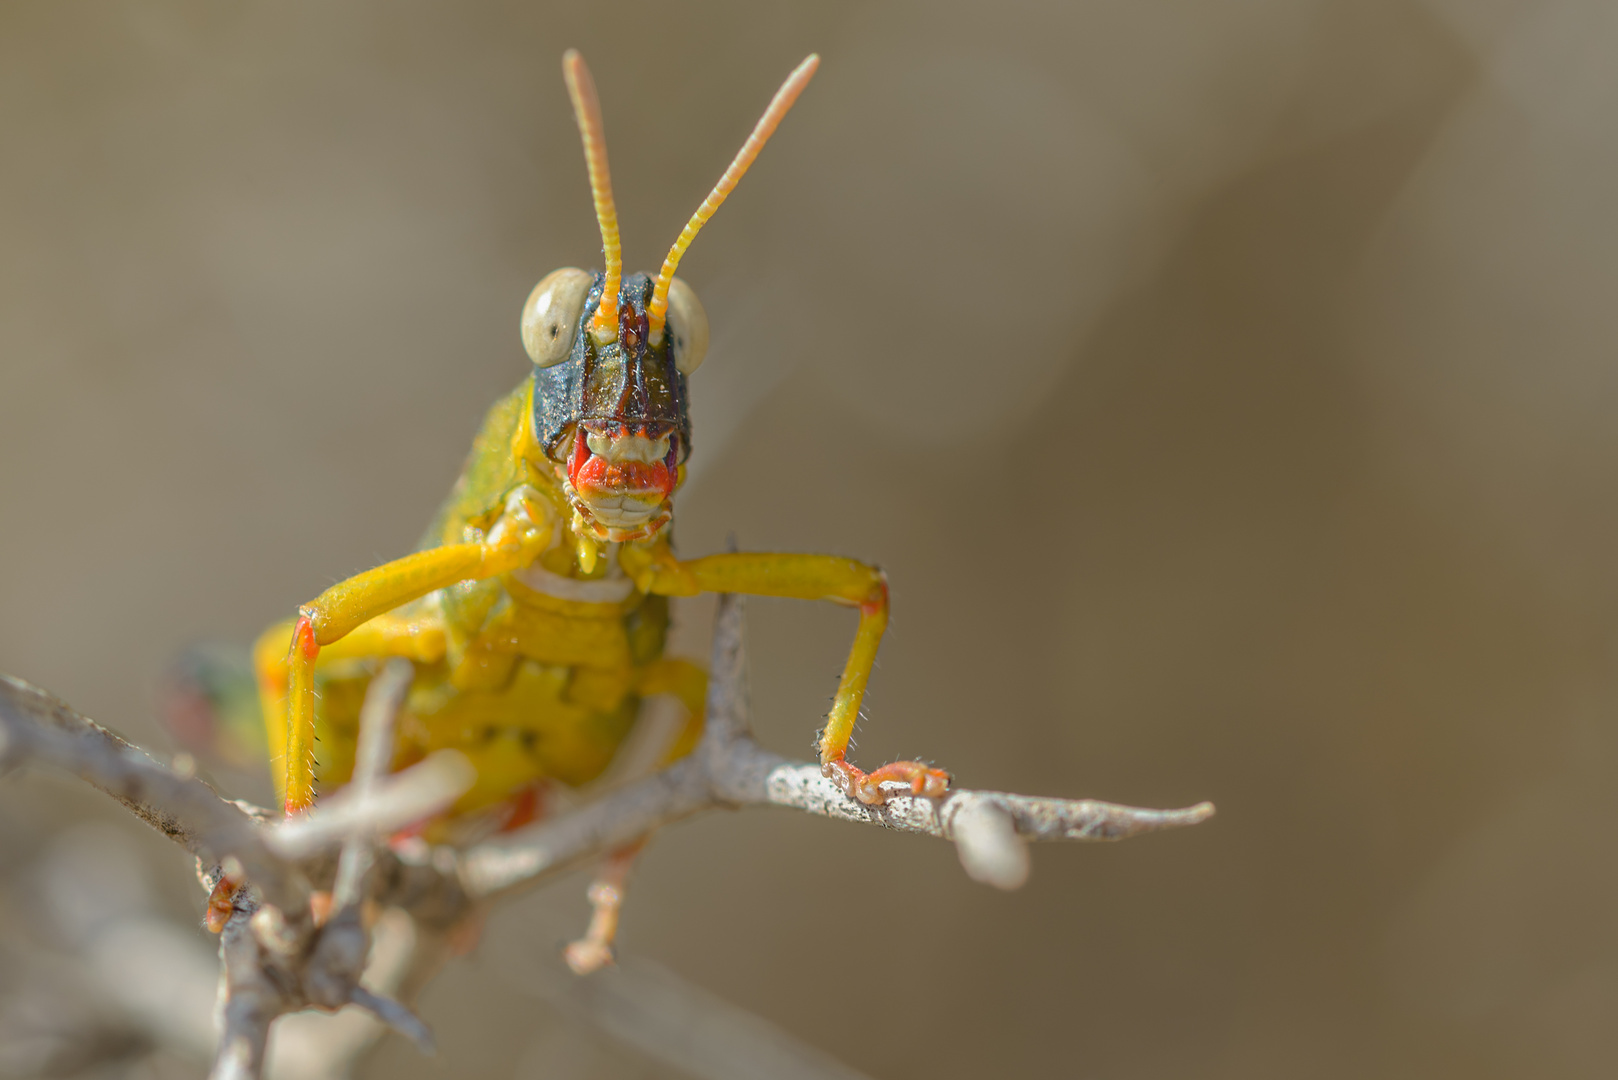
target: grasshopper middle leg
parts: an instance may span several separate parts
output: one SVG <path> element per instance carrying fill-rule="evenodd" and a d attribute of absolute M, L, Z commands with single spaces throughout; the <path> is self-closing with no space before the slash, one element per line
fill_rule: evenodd
<path fill-rule="evenodd" d="M 948 792 L 949 774 L 918 761 L 896 761 L 867 774 L 846 759 L 850 740 L 888 618 L 889 599 L 886 578 L 879 569 L 848 558 L 807 554 L 724 553 L 687 561 L 677 560 L 664 544 L 643 554 L 637 563 L 633 554 L 624 566 L 645 589 L 667 595 L 693 595 L 705 591 L 830 601 L 859 609 L 859 621 L 851 651 L 818 744 L 822 771 L 854 798 L 871 805 L 886 800 L 881 785 L 888 780 L 908 783 L 915 794 L 937 797 Z"/>

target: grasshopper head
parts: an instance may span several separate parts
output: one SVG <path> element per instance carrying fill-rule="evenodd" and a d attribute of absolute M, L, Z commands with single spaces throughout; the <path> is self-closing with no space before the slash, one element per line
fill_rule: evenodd
<path fill-rule="evenodd" d="M 564 475 L 564 489 L 574 508 L 573 530 L 603 541 L 631 541 L 656 536 L 672 519 L 671 503 L 690 445 L 686 379 L 702 361 L 708 345 L 708 319 L 694 292 L 674 272 L 697 232 L 729 194 L 813 74 L 819 58 L 811 55 L 788 77 L 736 158 L 679 236 L 655 278 L 640 272 L 624 278 L 599 105 L 590 75 L 577 51 L 564 55 L 564 73 L 582 136 L 595 207 L 603 238 L 604 272 L 596 273 L 570 268 L 555 271 L 538 284 L 525 305 L 522 321 L 523 344 L 534 362 L 533 431 Z"/>
<path fill-rule="evenodd" d="M 605 275 L 567 268 L 553 273 L 537 286 L 524 311 L 524 337 L 534 358 L 533 428 L 552 460 L 565 467 L 564 489 L 576 512 L 575 528 L 588 528 L 596 539 L 618 541 L 654 536 L 672 517 L 671 501 L 690 443 L 686 376 L 700 364 L 707 345 L 707 318 L 693 292 L 681 281 L 675 281 L 664 333 L 656 343 L 650 339 L 648 312 L 654 281 L 646 274 L 633 274 L 618 288 L 614 334 L 601 341 L 592 328 L 606 285 Z M 547 346 L 562 356 L 555 363 L 545 364 Z M 567 327 L 552 334 L 556 322 Z"/>

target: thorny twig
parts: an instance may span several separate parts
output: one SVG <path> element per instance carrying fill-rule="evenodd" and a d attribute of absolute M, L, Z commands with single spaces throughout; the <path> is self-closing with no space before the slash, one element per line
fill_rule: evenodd
<path fill-rule="evenodd" d="M 889 785 L 886 803 L 870 807 L 848 798 L 816 765 L 792 762 L 761 747 L 751 735 L 746 673 L 743 606 L 739 597 L 723 596 L 715 623 L 712 666 L 704 734 L 693 754 L 657 774 L 555 820 L 476 846 L 461 857 L 461 879 L 471 896 L 496 897 L 650 833 L 658 827 L 706 809 L 771 805 L 955 841 L 969 875 L 1000 888 L 1017 888 L 1027 877 L 1027 856 L 1022 841 L 1104 841 L 1201 822 L 1215 813 L 1209 802 L 1178 810 L 1143 809 L 1091 800 L 1070 800 L 957 789 L 941 800 L 913 796 L 901 785 Z"/>
<path fill-rule="evenodd" d="M 321 925 L 297 912 L 295 923 L 279 907 L 255 905 L 250 897 L 237 908 L 222 933 L 221 957 L 225 973 L 219 1003 L 222 1032 L 213 1074 L 215 1080 L 259 1077 L 269 1028 L 275 1017 L 310 1006 L 334 1011 L 350 1003 L 366 1009 L 413 1041 L 426 1054 L 435 1048 L 428 1028 L 403 1004 L 369 990 L 360 984 L 371 944 L 363 912 L 364 888 L 372 868 L 374 847 L 383 838 L 361 824 L 345 828 L 330 901 L 334 913 Z M 362 709 L 350 801 L 341 820 L 356 818 L 354 808 L 371 805 L 384 795 L 393 750 L 395 721 L 411 684 L 413 669 L 407 660 L 388 663 L 370 683 Z M 425 803 L 435 812 L 470 785 L 469 766 L 462 765 L 458 772 L 425 774 L 440 787 Z M 423 792 L 413 790 L 404 802 L 414 808 L 422 805 Z M 332 815 L 326 808 L 304 820 Z"/>
<path fill-rule="evenodd" d="M 412 682 L 413 668 L 409 661 L 397 657 L 388 663 L 372 682 L 363 704 L 359 722 L 359 734 L 350 786 L 361 799 L 372 794 L 385 778 L 391 765 L 396 720 Z M 332 898 L 333 905 L 340 910 L 355 906 L 363 900 L 362 887 L 373 863 L 373 847 L 362 834 L 355 833 L 345 840 L 341 849 Z"/>
<path fill-rule="evenodd" d="M 257 827 L 253 814 L 226 800 L 202 780 L 160 764 L 113 733 L 77 713 L 47 693 L 21 680 L 0 674 L 0 773 L 29 761 L 47 764 L 79 777 L 110 796 L 209 866 L 234 857 L 266 898 L 283 906 L 302 902 L 309 888 L 301 869 L 270 851 L 267 834 Z"/>
<path fill-rule="evenodd" d="M 791 762 L 758 746 L 750 731 L 742 601 L 724 595 L 716 619 L 706 728 L 695 752 L 672 766 L 559 817 L 461 851 L 383 847 L 386 834 L 446 806 L 472 782 L 468 765 L 455 754 L 437 755 L 402 773 L 385 777 L 392 746 L 392 723 L 409 685 L 410 665 L 396 661 L 373 681 L 362 718 L 354 784 L 305 817 L 270 825 L 264 812 L 227 800 L 185 770 L 166 767 L 31 685 L 0 675 L 0 771 L 36 760 L 82 777 L 197 856 L 210 888 L 227 871 L 248 881 L 221 936 L 221 1035 L 214 1077 L 261 1077 L 268 1027 L 275 1017 L 310 1006 L 331 1009 L 353 1002 L 371 1011 L 425 1049 L 432 1045 L 426 1028 L 404 1005 L 366 990 L 359 982 L 369 943 L 362 900 L 407 911 L 424 931 L 442 936 L 488 903 L 649 835 L 654 829 L 707 809 L 768 805 L 952 840 L 969 875 L 1001 889 L 1020 887 L 1029 872 L 1025 841 L 1113 840 L 1206 820 L 1215 810 L 1209 802 L 1178 810 L 1141 809 L 1091 800 L 1068 800 L 958 789 L 937 800 L 910 795 L 902 785 L 889 786 L 885 804 L 871 807 L 850 800 L 816 765 Z M 318 927 L 310 914 L 310 897 L 332 887 L 334 917 Z"/>

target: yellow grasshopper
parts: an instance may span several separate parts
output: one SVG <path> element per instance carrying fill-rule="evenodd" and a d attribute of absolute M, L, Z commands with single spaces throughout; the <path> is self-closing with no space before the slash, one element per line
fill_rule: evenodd
<path fill-rule="evenodd" d="M 723 592 L 829 601 L 859 610 L 854 642 L 817 746 L 824 771 L 852 798 L 879 804 L 885 781 L 904 781 L 918 794 L 943 795 L 948 775 L 917 761 L 898 761 L 866 773 L 846 760 L 849 742 L 888 616 L 888 590 L 881 570 L 853 559 L 811 554 L 724 553 L 682 560 L 670 546 L 671 498 L 683 480 L 691 436 L 687 407 L 688 379 L 702 362 L 709 341 L 708 319 L 694 291 L 674 273 L 695 236 L 734 188 L 819 65 L 812 54 L 786 80 L 736 157 L 674 242 L 657 275 L 624 275 L 599 102 L 588 70 L 576 50 L 566 53 L 562 69 L 581 133 L 604 256 L 603 271 L 562 268 L 541 279 L 523 306 L 520 332 L 533 372 L 489 411 L 462 472 L 416 552 L 332 586 L 259 638 L 254 664 L 278 791 L 288 815 L 299 813 L 351 775 L 359 702 L 381 659 L 404 656 L 415 664 L 416 678 L 400 721 L 396 768 L 444 747 L 464 752 L 476 766 L 477 782 L 439 825 L 452 838 L 455 821 L 521 820 L 524 802 L 546 781 L 580 784 L 600 775 L 624 740 L 646 695 L 674 694 L 689 718 L 668 758 L 688 752 L 700 732 L 706 677 L 700 667 L 663 656 L 670 597 Z"/>

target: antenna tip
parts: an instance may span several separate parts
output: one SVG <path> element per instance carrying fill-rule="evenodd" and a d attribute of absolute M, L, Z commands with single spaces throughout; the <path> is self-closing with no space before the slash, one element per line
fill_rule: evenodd
<path fill-rule="evenodd" d="M 570 48 L 563 53 L 562 64 L 564 79 L 571 91 L 575 88 L 584 85 L 593 85 L 587 64 L 579 50 Z"/>

